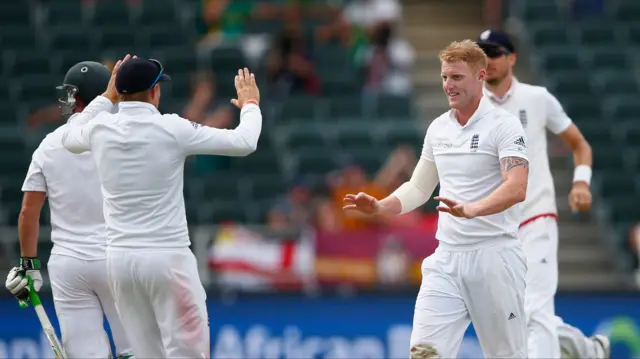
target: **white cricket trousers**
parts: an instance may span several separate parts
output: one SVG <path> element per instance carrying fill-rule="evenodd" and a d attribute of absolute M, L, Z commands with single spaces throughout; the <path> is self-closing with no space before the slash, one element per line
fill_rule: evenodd
<path fill-rule="evenodd" d="M 434 253 L 422 262 L 422 282 L 416 302 L 411 339 L 411 358 L 456 358 L 466 329 L 472 322 L 484 354 L 485 358 L 526 358 L 527 353 L 526 330 L 524 303 L 526 264 L 519 240 L 512 243 L 484 249 L 460 251 L 442 249 L 442 243 Z"/>
<path fill-rule="evenodd" d="M 118 312 L 136 357 L 145 359 L 158 358 L 210 358 L 210 340 L 205 291 L 200 280 L 195 257 L 189 248 L 150 250 L 123 250 L 107 248 L 107 265 L 111 287 Z"/>
<path fill-rule="evenodd" d="M 111 353 L 111 348 L 109 339 L 104 329 L 104 318 L 105 314 L 109 324 L 116 349 L 116 355 L 132 353 L 116 310 L 114 301 L 110 291 L 108 281 L 106 260 L 83 260 L 68 256 L 53 254 L 48 261 L 48 269 L 56 314 L 60 324 L 62 345 L 70 359 L 108 358 Z"/>
<path fill-rule="evenodd" d="M 528 271 L 526 279 L 527 283 L 525 295 L 525 308 L 527 321 L 529 358 L 536 359 L 560 358 L 560 345 L 558 337 L 558 324 L 555 314 L 554 300 L 558 284 L 558 262 L 557 258 L 558 244 L 558 228 L 556 219 L 552 217 L 541 217 L 523 225 L 519 231 L 519 237 L 523 242 L 523 247 L 527 260 Z"/>

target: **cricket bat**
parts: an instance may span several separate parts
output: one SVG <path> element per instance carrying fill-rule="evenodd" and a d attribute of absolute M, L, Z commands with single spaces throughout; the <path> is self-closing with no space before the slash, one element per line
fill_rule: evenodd
<path fill-rule="evenodd" d="M 28 277 L 29 293 L 29 297 L 37 315 L 54 355 L 55 359 L 67 359 L 67 356 L 59 340 L 39 297 L 33 286 L 33 282 L 31 278 Z M 28 302 L 25 300 L 20 300 L 19 303 L 22 308 L 28 307 Z"/>

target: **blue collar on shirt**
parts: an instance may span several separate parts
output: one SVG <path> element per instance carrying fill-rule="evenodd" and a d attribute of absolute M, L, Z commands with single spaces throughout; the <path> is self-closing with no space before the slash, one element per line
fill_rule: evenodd
<path fill-rule="evenodd" d="M 139 110 L 144 109 L 149 110 L 156 114 L 159 114 L 159 112 L 155 106 L 151 104 L 146 102 L 131 101 L 127 101 L 125 102 L 118 102 L 118 106 L 120 111 L 124 111 L 127 112 L 133 110 Z"/>

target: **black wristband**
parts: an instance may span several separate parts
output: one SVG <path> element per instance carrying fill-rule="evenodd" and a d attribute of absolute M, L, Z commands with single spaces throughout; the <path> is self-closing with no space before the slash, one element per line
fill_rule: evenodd
<path fill-rule="evenodd" d="M 20 266 L 27 270 L 40 270 L 41 268 L 41 263 L 39 259 L 38 258 L 28 257 L 21 257 L 20 260 Z"/>

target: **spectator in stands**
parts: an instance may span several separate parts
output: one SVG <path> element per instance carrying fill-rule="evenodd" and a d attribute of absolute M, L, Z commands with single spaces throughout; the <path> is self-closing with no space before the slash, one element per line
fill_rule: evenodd
<path fill-rule="evenodd" d="M 410 74 L 410 70 L 415 58 L 414 50 L 407 41 L 398 37 L 394 33 L 396 28 L 393 24 L 387 23 L 382 23 L 373 29 L 370 45 L 367 47 L 363 61 L 361 65 L 365 73 L 364 78 L 365 78 L 364 89 L 366 95 L 373 95 L 374 98 L 377 94 L 407 95 L 411 92 L 412 84 Z"/>
<path fill-rule="evenodd" d="M 213 72 L 201 72 L 194 75 L 192 79 L 192 91 L 190 100 L 183 110 L 183 117 L 210 127 L 223 128 L 231 128 L 234 124 L 234 111 L 230 103 L 225 100 L 222 100 L 216 97 L 215 76 Z M 209 172 L 228 168 L 230 158 L 219 156 L 194 156 L 193 161 L 194 168 L 201 172 Z"/>
<path fill-rule="evenodd" d="M 638 263 L 640 263 L 640 222 L 635 225 L 631 227 L 629 234 L 630 246 L 638 257 Z M 640 289 L 640 267 L 637 266 L 635 276 L 636 284 Z"/>
<path fill-rule="evenodd" d="M 310 178 L 302 177 L 294 182 L 286 196 L 277 201 L 267 214 L 267 225 L 270 230 L 284 230 L 294 228 L 301 228 L 311 224 L 315 208 L 316 202 L 312 195 L 313 182 Z"/>
<path fill-rule="evenodd" d="M 303 93 L 311 95 L 316 95 L 320 93 L 321 88 L 319 78 L 316 73 L 315 67 L 306 51 L 305 45 L 301 34 L 300 23 L 291 20 L 275 41 L 267 57 L 267 78 L 269 91 L 269 95 L 275 98 L 282 98 L 294 93 Z"/>
<path fill-rule="evenodd" d="M 329 175 L 327 181 L 329 189 L 329 198 L 321 203 L 318 208 L 316 223 L 319 228 L 326 231 L 351 230 L 365 228 L 376 225 L 385 225 L 396 222 L 386 218 L 370 217 L 348 214 L 341 210 L 344 196 L 349 193 L 366 192 L 377 198 L 383 198 L 393 190 L 399 176 L 405 176 L 412 171 L 415 164 L 415 155 L 404 147 L 399 147 L 391 153 L 386 162 L 378 171 L 373 180 L 369 180 L 365 170 L 352 158 L 346 156 L 342 160 L 342 169 L 336 173 Z M 400 221 L 409 219 L 409 217 L 394 220 Z"/>

